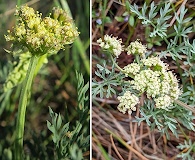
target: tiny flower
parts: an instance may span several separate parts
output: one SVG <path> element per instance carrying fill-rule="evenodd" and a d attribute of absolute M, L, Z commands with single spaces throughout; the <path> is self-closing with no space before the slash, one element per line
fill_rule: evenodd
<path fill-rule="evenodd" d="M 53 13 L 50 17 L 46 17 L 42 19 L 42 14 L 38 12 L 35 12 L 33 8 L 31 8 L 26 5 L 16 9 L 17 20 L 17 24 L 14 28 L 13 32 L 8 32 L 8 36 L 5 36 L 6 40 L 22 46 L 29 50 L 32 55 L 42 55 L 48 53 L 57 53 L 60 49 L 64 49 L 66 44 L 71 44 L 76 39 L 79 34 L 71 18 L 64 10 L 57 8 L 53 8 Z"/>
<path fill-rule="evenodd" d="M 170 93 L 169 93 L 171 98 L 174 100 L 178 99 L 179 97 L 182 93 L 182 92 L 179 88 L 178 81 L 176 77 L 175 77 L 171 71 L 168 72 L 168 73 L 170 80 Z"/>
<path fill-rule="evenodd" d="M 146 59 L 142 59 L 141 61 L 145 66 L 149 67 L 153 67 L 153 70 L 159 71 L 163 71 L 168 70 L 168 64 L 167 64 L 162 61 L 161 61 L 159 57 L 150 57 Z"/>
<path fill-rule="evenodd" d="M 133 66 L 136 65 L 133 63 L 129 65 L 130 66 L 123 69 L 128 73 L 127 75 L 131 73 L 131 74 L 135 73 L 134 75 L 134 79 L 130 81 L 131 86 L 132 85 L 133 89 L 135 89 L 140 92 L 140 94 L 144 93 L 146 94 L 148 98 L 153 98 L 156 104 L 156 108 L 161 108 L 165 109 L 169 106 L 171 106 L 174 101 L 174 100 L 178 99 L 179 95 L 181 95 L 181 91 L 179 88 L 178 81 L 177 79 L 172 72 L 168 70 L 168 68 L 167 64 L 160 60 L 160 58 L 156 57 L 149 57 L 149 58 L 141 60 L 139 65 L 140 67 L 139 71 L 136 72 Z"/>
<path fill-rule="evenodd" d="M 172 104 L 172 100 L 171 97 L 168 96 L 168 95 L 164 95 L 166 96 L 155 98 L 157 99 L 154 99 L 156 107 L 157 108 L 166 109 Z"/>
<path fill-rule="evenodd" d="M 158 72 L 155 72 L 149 69 L 147 70 L 143 70 L 138 74 L 136 74 L 134 80 L 133 80 L 129 83 L 133 84 L 133 88 L 141 92 L 142 93 L 146 92 L 147 93 L 147 97 L 153 97 L 153 98 L 157 96 L 159 94 L 161 85 L 159 77 L 160 76 Z"/>
<path fill-rule="evenodd" d="M 118 110 L 124 114 L 125 114 L 127 111 L 129 115 L 130 113 L 131 115 L 132 111 L 136 111 L 136 107 L 135 107 L 139 102 L 139 98 L 133 94 L 129 91 L 126 91 L 123 96 L 118 96 L 117 99 L 119 100 L 119 104 L 117 108 L 118 108 Z"/>
<path fill-rule="evenodd" d="M 104 39 L 103 41 L 101 38 L 97 40 L 97 43 L 99 43 L 99 46 L 103 49 L 110 51 L 112 54 L 118 58 L 118 57 L 121 53 L 123 50 L 122 41 L 121 39 L 117 39 L 117 37 L 113 37 L 108 35 L 106 35 L 105 34 Z"/>
<path fill-rule="evenodd" d="M 96 21 L 97 24 L 100 25 L 102 24 L 102 21 L 99 17 Z"/>
<path fill-rule="evenodd" d="M 69 138 L 71 138 L 73 134 L 73 133 L 69 131 L 64 134 Z"/>
<path fill-rule="evenodd" d="M 146 46 L 142 45 L 139 41 L 134 41 L 136 42 L 131 42 L 130 44 L 126 49 L 128 55 L 132 54 L 135 55 L 139 55 L 143 57 L 145 55 L 146 51 L 147 51 Z"/>
<path fill-rule="evenodd" d="M 160 91 L 161 95 L 165 95 L 170 93 L 170 84 L 169 79 L 163 79 L 161 83 L 161 86 Z M 165 74 L 166 74 L 166 73 L 165 72 Z"/>
<path fill-rule="evenodd" d="M 130 75 L 128 74 L 137 75 L 135 74 L 139 73 L 140 69 L 140 65 L 136 63 L 132 63 L 130 64 L 129 64 L 123 68 L 124 71 L 126 76 Z"/>

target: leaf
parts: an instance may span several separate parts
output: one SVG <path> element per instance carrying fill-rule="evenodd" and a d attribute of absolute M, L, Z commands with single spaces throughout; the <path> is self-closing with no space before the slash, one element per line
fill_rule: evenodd
<path fill-rule="evenodd" d="M 112 23 L 112 19 L 111 21 L 110 17 L 106 16 L 104 20 L 105 23 Z"/>
<path fill-rule="evenodd" d="M 115 16 L 115 19 L 119 22 L 124 22 L 124 18 L 120 16 Z"/>
<path fill-rule="evenodd" d="M 86 106 L 85 104 L 88 100 L 87 91 L 88 93 L 89 85 L 89 81 L 88 83 L 84 85 L 84 80 L 83 75 L 78 73 L 77 71 L 76 73 L 76 78 L 78 82 L 77 85 L 78 99 L 77 97 L 78 101 L 78 108 L 81 110 L 85 110 L 89 108 L 90 107 L 84 107 Z"/>
<path fill-rule="evenodd" d="M 134 16 L 130 15 L 129 19 L 128 23 L 129 21 L 130 26 L 132 26 L 132 28 L 135 24 L 135 21 Z"/>
<path fill-rule="evenodd" d="M 155 12 L 155 11 L 157 7 L 155 6 L 154 5 L 154 1 L 153 1 L 150 6 L 149 17 L 150 21 L 151 20 L 156 16 L 158 12 Z"/>
<path fill-rule="evenodd" d="M 69 149 L 71 159 L 74 160 L 82 160 L 83 159 L 82 150 L 78 148 L 80 147 L 77 146 L 77 144 L 73 144 Z"/>
<path fill-rule="evenodd" d="M 56 126 L 58 131 L 61 127 L 62 123 L 62 119 L 60 115 L 60 112 L 59 115 L 57 117 L 57 125 Z"/>
<path fill-rule="evenodd" d="M 50 107 L 49 108 L 49 113 L 52 119 L 52 123 L 48 121 L 47 120 L 47 125 L 48 129 L 52 132 L 53 136 L 52 137 L 54 144 L 55 142 L 56 148 L 60 148 L 59 147 L 60 140 L 61 142 L 64 135 L 65 135 L 69 128 L 69 122 L 67 123 L 62 127 L 62 119 L 60 114 L 54 113 Z"/>

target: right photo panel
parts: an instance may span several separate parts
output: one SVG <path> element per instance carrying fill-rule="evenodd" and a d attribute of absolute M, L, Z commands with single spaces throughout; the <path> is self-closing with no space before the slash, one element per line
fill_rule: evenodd
<path fill-rule="evenodd" d="M 92 7 L 92 73 L 91 95 L 92 101 L 92 156 L 94 160 L 182 160 L 190 160 L 195 159 L 195 55 L 195 4 L 193 0 L 182 0 L 178 1 L 172 0 L 161 1 L 155 0 L 149 0 L 145 1 L 139 0 L 92 0 Z"/>

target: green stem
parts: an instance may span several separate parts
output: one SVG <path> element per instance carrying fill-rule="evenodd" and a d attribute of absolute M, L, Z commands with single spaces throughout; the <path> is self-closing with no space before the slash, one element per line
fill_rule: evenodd
<path fill-rule="evenodd" d="M 26 108 L 28 100 L 28 99 L 30 96 L 30 92 L 33 78 L 35 69 L 39 58 L 37 56 L 33 56 L 30 61 L 30 62 L 26 76 L 26 77 L 22 85 L 22 89 L 20 97 L 19 104 L 18 108 L 19 108 L 18 112 L 16 128 L 16 132 L 15 149 L 15 160 L 21 160 L 23 159 L 22 155 L 23 151 L 23 138 L 24 132 L 25 116 Z"/>
<path fill-rule="evenodd" d="M 21 5 L 21 0 L 17 0 L 17 6 L 20 7 Z"/>
<path fill-rule="evenodd" d="M 140 59 L 139 54 L 138 56 L 136 53 L 135 58 L 136 63 L 140 65 Z"/>
<path fill-rule="evenodd" d="M 110 52 L 110 56 L 112 61 L 116 67 L 118 69 L 122 72 L 124 73 L 124 70 L 119 66 L 118 65 L 115 61 Z"/>
<path fill-rule="evenodd" d="M 119 66 L 118 65 L 115 61 L 110 52 L 110 56 L 112 61 L 117 69 L 118 69 L 123 73 L 125 74 L 126 72 Z M 128 74 L 129 77 L 134 78 L 134 76 L 130 74 Z"/>
<path fill-rule="evenodd" d="M 174 102 L 179 105 L 183 107 L 188 110 L 193 111 L 191 112 L 195 113 L 195 111 L 194 107 L 191 107 L 179 100 L 175 100 Z"/>

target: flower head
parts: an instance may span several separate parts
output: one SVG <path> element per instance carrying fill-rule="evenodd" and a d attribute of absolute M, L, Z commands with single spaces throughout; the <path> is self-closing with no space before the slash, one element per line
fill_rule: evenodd
<path fill-rule="evenodd" d="M 149 97 L 153 97 L 153 98 L 157 96 L 159 94 L 161 85 L 159 76 L 160 77 L 159 73 L 151 70 L 152 69 L 146 69 L 148 70 L 143 70 L 139 73 L 135 75 L 134 80 L 133 80 L 129 83 L 133 84 L 133 88 L 141 92 L 142 93 L 146 92 L 148 98 Z"/>
<path fill-rule="evenodd" d="M 146 59 L 142 59 L 141 61 L 143 64 L 144 65 L 148 67 L 152 67 L 154 69 L 152 70 L 158 71 L 162 71 L 160 72 L 168 70 L 168 64 L 167 64 L 162 61 L 161 61 L 159 57 L 149 57 Z"/>
<path fill-rule="evenodd" d="M 136 107 L 135 107 L 139 102 L 139 98 L 133 94 L 129 91 L 126 91 L 123 96 L 118 96 L 117 99 L 119 100 L 119 104 L 117 108 L 118 108 L 118 110 L 124 114 L 127 112 L 130 114 L 133 112 L 131 111 L 136 111 Z"/>
<path fill-rule="evenodd" d="M 135 74 L 139 73 L 140 69 L 140 65 L 136 63 L 132 63 L 130 64 L 129 64 L 123 68 L 124 71 L 126 76 L 130 75 L 128 74 L 137 75 Z"/>
<path fill-rule="evenodd" d="M 26 5 L 16 9 L 17 20 L 17 24 L 14 28 L 13 32 L 8 31 L 8 35 L 6 36 L 5 37 L 7 41 L 10 41 L 14 43 L 14 44 L 18 44 L 28 49 L 32 55 L 43 55 L 43 54 L 52 52 L 57 53 L 60 49 L 64 49 L 65 45 L 73 43 L 73 42 L 79 34 L 79 33 L 76 28 L 75 28 L 72 20 L 64 10 L 57 8 L 53 8 L 53 13 L 50 17 L 46 17 L 42 19 L 42 14 L 37 11 L 36 13 L 33 8 L 31 8 Z"/>
<path fill-rule="evenodd" d="M 172 100 L 170 96 L 166 95 L 165 96 L 159 97 L 155 99 L 154 99 L 156 106 L 156 108 L 167 109 L 171 104 L 172 106 Z"/>
<path fill-rule="evenodd" d="M 130 85 L 131 83 L 134 90 L 135 89 L 141 93 L 146 93 L 147 97 L 149 98 L 153 98 L 157 108 L 160 108 L 165 109 L 169 106 L 171 106 L 174 101 L 174 100 L 178 99 L 178 98 L 181 93 L 181 89 L 180 91 L 177 79 L 172 72 L 168 70 L 168 65 L 162 61 L 161 61 L 159 57 L 149 57 L 149 58 L 141 60 L 139 66 L 140 64 L 140 71 L 138 72 L 134 72 L 134 79 L 130 81 Z M 133 70 L 133 66 L 132 68 L 128 70 Z M 134 67 L 134 63 L 132 63 L 133 65 Z"/>
<path fill-rule="evenodd" d="M 139 41 L 134 41 L 136 42 L 131 42 L 130 44 L 126 49 L 128 55 L 132 54 L 135 55 L 139 55 L 143 57 L 146 52 L 147 51 L 146 46 L 142 45 Z"/>
<path fill-rule="evenodd" d="M 168 71 L 167 73 L 169 77 L 170 86 L 170 90 L 169 94 L 171 98 L 171 99 L 175 100 L 179 98 L 179 97 L 182 93 L 183 92 L 179 89 L 178 80 L 177 79 L 171 71 Z"/>
<path fill-rule="evenodd" d="M 106 35 L 105 34 L 104 39 L 103 41 L 101 38 L 97 40 L 97 43 L 99 43 L 99 46 L 104 49 L 109 51 L 115 56 L 118 58 L 118 57 L 121 53 L 123 50 L 122 41 L 121 39 L 117 39 L 117 37 L 113 37 L 108 35 Z"/>

